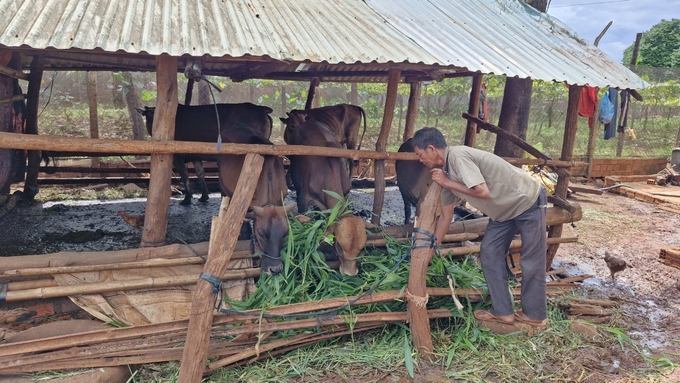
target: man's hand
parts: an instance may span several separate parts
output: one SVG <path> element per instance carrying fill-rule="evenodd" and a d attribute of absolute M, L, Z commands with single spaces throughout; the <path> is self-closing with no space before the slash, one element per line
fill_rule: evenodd
<path fill-rule="evenodd" d="M 434 168 L 432 169 L 431 170 L 432 180 L 438 184 L 443 187 L 446 187 L 445 184 L 447 182 L 448 178 L 445 172 L 440 168 Z"/>

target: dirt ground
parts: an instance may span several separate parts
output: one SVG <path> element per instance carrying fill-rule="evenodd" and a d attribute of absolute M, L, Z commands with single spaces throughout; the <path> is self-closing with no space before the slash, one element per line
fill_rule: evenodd
<path fill-rule="evenodd" d="M 552 268 L 565 270 L 564 276 L 593 275 L 583 282 L 584 294 L 591 298 L 611 299 L 620 303 L 620 315 L 615 317 L 611 326 L 624 329 L 634 342 L 651 354 L 671 358 L 677 365 L 680 336 L 680 326 L 677 321 L 680 313 L 680 270 L 663 264 L 658 260 L 661 248 L 680 248 L 680 215 L 658 205 L 607 192 L 601 195 L 576 192 L 568 200 L 581 205 L 584 219 L 564 226 L 563 237 L 578 236 L 578 243 L 561 244 Z M 0 256 L 43 253 L 61 251 L 93 251 L 112 250 L 137 246 L 140 238 L 116 214 L 117 209 L 136 214 L 143 213 L 143 199 L 130 200 L 48 203 L 19 208 L 0 219 L 6 231 L 0 239 Z M 219 198 L 214 194 L 208 204 L 194 203 L 191 207 L 179 206 L 179 197 L 174 197 L 170 204 L 168 231 L 168 242 L 186 241 L 190 243 L 208 240 L 210 217 L 218 212 Z M 619 360 L 624 368 L 639 361 L 613 347 L 598 353 L 574 351 L 575 357 L 582 358 L 586 366 L 591 363 L 593 370 L 601 370 L 603 365 Z M 401 224 L 402 212 L 401 198 L 395 188 L 389 188 L 384 211 L 386 224 Z M 605 251 L 626 261 L 629 267 L 617 274 L 613 281 L 603 258 Z M 417 375 L 415 381 L 440 381 L 443 372 L 426 368 Z M 357 207 L 372 204 L 372 194 L 362 190 L 354 190 L 351 198 L 357 201 Z M 610 375 L 603 381 L 638 382 L 648 381 Z M 680 382 L 680 368 L 660 382 Z M 680 198 L 670 198 L 664 206 L 676 207 L 680 212 Z M 680 195 L 680 187 L 670 186 L 662 189 L 664 193 Z M 394 375 L 376 381 L 412 381 L 401 374 L 400 378 L 390 380 Z M 337 381 L 329 376 L 329 382 Z"/>

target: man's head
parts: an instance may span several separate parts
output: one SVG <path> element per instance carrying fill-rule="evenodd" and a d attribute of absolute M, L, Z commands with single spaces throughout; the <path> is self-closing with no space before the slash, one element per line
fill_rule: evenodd
<path fill-rule="evenodd" d="M 414 148 L 414 152 L 418 155 L 420 162 L 429 167 L 432 168 L 438 165 L 443 165 L 444 163 L 443 153 L 447 146 L 444 136 L 438 129 L 426 127 L 417 131 L 412 139 L 412 143 Z"/>

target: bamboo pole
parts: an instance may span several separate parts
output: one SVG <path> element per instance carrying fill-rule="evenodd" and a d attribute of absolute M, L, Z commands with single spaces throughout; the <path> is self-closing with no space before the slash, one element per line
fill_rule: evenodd
<path fill-rule="evenodd" d="M 401 70 L 397 68 L 389 68 L 388 81 L 386 99 L 381 127 L 380 133 L 376 143 L 376 152 L 386 152 L 387 141 L 393 118 L 396 101 L 399 82 L 401 75 Z M 374 224 L 379 225 L 381 216 L 384 199 L 385 186 L 384 171 L 384 160 L 380 159 L 374 162 L 374 170 L 375 184 L 373 210 L 373 214 L 370 221 Z"/>
<path fill-rule="evenodd" d="M 480 252 L 480 245 L 472 245 L 474 246 L 469 246 L 449 248 L 445 248 L 441 250 L 442 254 L 452 256 L 461 256 L 471 254 L 475 254 Z M 550 238 L 547 240 L 549 245 L 556 245 L 562 243 L 573 243 L 578 242 L 578 237 L 559 237 L 557 238 Z M 518 239 L 511 242 L 509 249 L 517 249 L 521 248 L 521 240 Z"/>
<path fill-rule="evenodd" d="M 224 240 L 214 242 L 202 273 L 209 276 L 218 276 L 224 274 L 237 241 L 237 237 L 241 223 L 245 217 L 246 211 L 254 194 L 264 160 L 262 156 L 255 154 L 248 154 L 245 159 L 242 171 L 237 183 L 231 202 L 223 216 L 221 208 L 216 232 L 210 234 Z M 188 331 L 180 369 L 179 382 L 200 382 L 204 364 L 208 356 L 207 348 L 214 311 L 213 307 L 216 291 L 211 283 L 204 279 L 199 279 L 194 292 Z"/>
<path fill-rule="evenodd" d="M 416 244 L 421 246 L 413 249 L 411 255 L 411 267 L 409 273 L 407 298 L 409 318 L 413 339 L 413 343 L 417 351 L 428 359 L 432 359 L 433 347 L 430 330 L 430 326 L 426 306 L 428 299 L 426 284 L 426 274 L 428 266 L 433 255 L 436 243 L 432 246 L 422 247 L 427 244 L 428 237 L 423 239 L 424 234 L 416 234 L 416 238 L 423 238 Z M 431 240 L 435 241 L 434 234 L 437 217 L 436 212 L 442 187 L 434 182 L 429 188 L 421 207 L 421 213 L 417 218 L 415 227 L 433 234 Z"/>

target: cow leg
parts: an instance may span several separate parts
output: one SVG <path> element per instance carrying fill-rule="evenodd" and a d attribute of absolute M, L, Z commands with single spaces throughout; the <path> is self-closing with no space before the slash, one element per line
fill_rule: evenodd
<path fill-rule="evenodd" d="M 209 199 L 209 193 L 207 185 L 205 179 L 205 174 L 204 169 L 200 160 L 195 160 L 197 161 L 193 161 L 195 171 L 201 187 L 202 193 L 201 197 L 199 199 L 200 202 L 207 202 Z"/>
<path fill-rule="evenodd" d="M 183 157 L 175 155 L 173 158 L 174 165 L 177 171 L 180 175 L 181 181 L 184 187 L 184 199 L 179 203 L 182 205 L 190 205 L 192 196 L 191 189 L 189 181 L 188 173 Z"/>
<path fill-rule="evenodd" d="M 406 201 L 408 200 L 402 196 L 402 197 L 404 204 L 404 224 L 407 225 L 410 223 L 411 209 L 411 205 L 410 201 Z"/>

